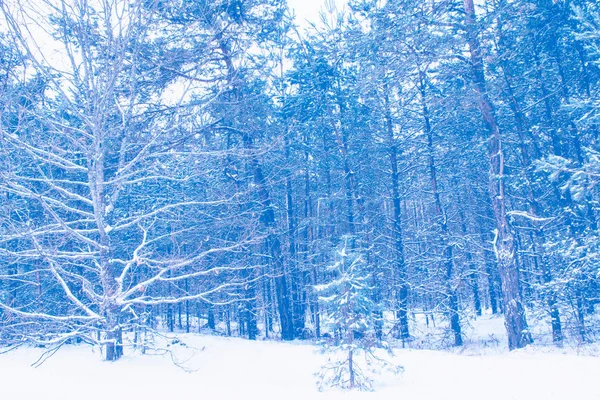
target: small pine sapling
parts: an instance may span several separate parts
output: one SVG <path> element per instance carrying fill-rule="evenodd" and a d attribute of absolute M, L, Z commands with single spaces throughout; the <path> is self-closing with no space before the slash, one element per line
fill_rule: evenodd
<path fill-rule="evenodd" d="M 337 262 L 327 268 L 334 278 L 328 283 L 316 286 L 315 290 L 319 295 L 319 300 L 326 314 L 326 323 L 333 334 L 333 339 L 322 342 L 322 352 L 328 355 L 328 360 L 316 374 L 319 390 L 332 387 L 370 391 L 374 388 L 374 377 L 385 370 L 397 373 L 403 369 L 376 353 L 387 350 L 387 356 L 392 356 L 391 351 L 387 343 L 377 339 L 375 331 L 377 315 L 377 306 L 373 301 L 370 273 L 361 251 L 348 250 L 349 238 L 345 238 L 343 248 L 337 252 L 338 258 Z"/>

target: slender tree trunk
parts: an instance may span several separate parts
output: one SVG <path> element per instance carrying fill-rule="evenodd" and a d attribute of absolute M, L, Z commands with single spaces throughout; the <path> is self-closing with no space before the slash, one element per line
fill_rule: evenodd
<path fill-rule="evenodd" d="M 183 329 L 182 310 L 182 304 L 180 303 L 177 304 L 178 320 L 178 326 L 179 330 L 181 330 Z"/>
<path fill-rule="evenodd" d="M 466 248 L 465 251 L 465 257 L 467 265 L 468 275 L 471 286 L 473 293 L 473 299 L 474 309 L 477 316 L 481 316 L 482 312 L 481 299 L 479 291 L 479 274 L 477 269 L 473 261 L 473 257 L 471 251 Z M 459 213 L 461 224 L 461 229 L 464 237 L 466 238 L 468 233 L 467 227 L 466 220 L 463 209 L 459 207 Z M 463 203 L 459 196 L 459 203 L 463 204 Z"/>
<path fill-rule="evenodd" d="M 488 97 L 482 56 L 476 26 L 475 11 L 473 0 L 464 0 L 465 24 L 470 54 L 474 87 L 483 120 L 490 136 L 488 140 L 488 148 L 490 160 L 490 196 L 496 224 L 496 237 L 494 243 L 495 252 L 498 260 L 498 266 L 501 278 L 504 303 L 505 326 L 508 334 L 509 349 L 521 348 L 532 342 L 520 293 L 519 271 L 516 262 L 515 240 L 507 217 L 506 208 L 504 172 L 504 155 L 500 131 L 492 102 Z"/>
<path fill-rule="evenodd" d="M 229 338 L 232 334 L 231 325 L 231 306 L 227 306 L 226 313 L 226 333 Z"/>
<path fill-rule="evenodd" d="M 267 236 L 264 242 L 269 261 L 275 275 L 275 289 L 280 320 L 281 336 L 283 340 L 294 340 L 294 332 L 292 310 L 280 239 L 276 231 L 277 227 L 274 210 L 261 166 L 253 150 L 254 145 L 251 133 L 246 130 L 241 130 L 244 146 L 251 152 L 250 163 L 250 169 L 253 174 L 253 181 L 257 188 L 258 197 L 261 204 L 260 222 L 265 230 Z M 236 71 L 232 58 L 231 51 L 225 42 L 219 37 L 219 46 L 224 58 L 228 73 L 228 82 L 232 87 L 234 100 L 240 100 L 237 88 L 234 82 Z M 256 315 L 253 308 L 247 315 L 251 324 L 249 334 L 255 338 Z"/>
<path fill-rule="evenodd" d="M 307 278 L 313 287 L 319 283 L 317 268 L 313 263 L 312 258 L 309 254 L 312 250 L 314 230 L 313 223 L 314 218 L 311 194 L 310 165 L 310 155 L 307 149 L 304 154 L 304 213 L 303 217 L 305 222 L 305 226 L 303 230 L 303 236 L 302 253 L 304 266 L 310 274 Z M 315 331 L 315 335 L 318 340 L 321 336 L 320 315 L 318 296 L 314 290 L 310 290 L 307 299 L 309 306 Z M 306 145 L 308 141 L 306 137 L 304 141 Z"/>
<path fill-rule="evenodd" d="M 503 308 L 500 293 L 501 284 L 497 267 L 497 262 L 492 251 L 488 250 L 491 240 L 490 236 L 486 229 L 483 220 L 480 220 L 480 235 L 483 252 L 483 256 L 484 260 L 486 277 L 487 277 L 490 306 L 493 314 L 501 313 Z"/>
<path fill-rule="evenodd" d="M 584 298 L 581 288 L 577 288 L 575 291 L 576 303 L 576 308 L 578 324 L 579 334 L 582 343 L 585 343 L 587 340 L 585 322 Z"/>
<path fill-rule="evenodd" d="M 246 300 L 241 306 L 240 320 L 242 321 L 246 329 L 244 333 L 248 335 L 248 340 L 256 340 L 258 333 L 258 328 L 256 310 L 257 310 L 256 301 L 256 282 L 254 282 L 252 271 L 244 270 L 242 274 L 245 280 L 249 281 L 246 286 L 245 290 Z M 214 311 L 209 311 L 213 314 L 212 316 L 214 325 Z"/>
<path fill-rule="evenodd" d="M 406 265 L 404 255 L 404 247 L 402 231 L 402 216 L 399 183 L 398 160 L 398 149 L 394 135 L 393 128 L 393 123 L 389 100 L 388 88 L 386 84 L 384 88 L 385 112 L 386 127 L 389 144 L 389 154 L 391 166 L 391 175 L 392 193 L 393 211 L 392 232 L 395 263 L 395 269 L 397 296 L 397 304 L 398 308 L 396 314 L 398 321 L 397 325 L 394 329 L 395 336 L 404 342 L 409 340 L 410 336 L 409 332 L 408 315 L 408 287 Z"/>
<path fill-rule="evenodd" d="M 521 159 L 521 164 L 526 182 L 529 210 L 533 220 L 531 223 L 535 233 L 531 240 L 534 251 L 536 270 L 541 271 L 544 283 L 548 286 L 553 280 L 548 259 L 544 253 L 545 234 L 538 219 L 541 214 L 541 209 L 534 191 L 533 183 L 535 179 L 532 175 L 531 169 L 532 165 L 532 158 L 527 147 L 527 137 L 531 137 L 529 125 L 515 94 L 512 82 L 512 75 L 509 71 L 508 61 L 503 58 L 500 64 L 506 88 L 510 108 L 514 116 L 517 129 Z M 553 343 L 562 344 L 563 337 L 559 311 L 554 293 L 550 293 L 547 300 L 551 322 L 553 338 Z M 546 117 L 549 123 L 552 119 L 548 93 L 544 82 L 540 80 L 540 84 L 544 98 Z M 562 151 L 560 142 L 556 137 L 556 132 L 551 129 L 551 136 L 555 145 L 555 151 Z M 540 157 L 541 152 L 538 141 L 533 137 L 534 157 Z M 535 56 L 538 78 L 541 74 L 539 58 L 535 49 Z M 551 183 L 560 204 L 560 195 L 555 183 Z M 502 23 L 500 19 L 497 27 L 502 41 Z"/>
<path fill-rule="evenodd" d="M 259 167 L 255 167 L 255 184 L 259 185 L 263 207 L 263 212 L 261 218 L 262 223 L 268 231 L 268 235 L 266 239 L 266 248 L 275 273 L 275 290 L 280 320 L 281 336 L 283 340 L 294 340 L 294 335 L 293 318 L 289 293 L 281 248 L 281 244 L 277 234 L 274 232 L 275 226 L 275 222 L 274 211 L 271 205 L 269 196 L 264 185 L 264 179 L 262 176 L 262 172 Z"/>
<path fill-rule="evenodd" d="M 358 183 L 354 172 L 351 167 L 348 151 L 348 146 L 347 133 L 344 124 L 344 105 L 342 102 L 342 95 L 338 92 L 337 99 L 338 97 L 339 116 L 337 120 L 339 124 L 335 122 L 332 108 L 328 103 L 327 109 L 332 129 L 335 135 L 339 150 L 342 157 L 342 165 L 344 173 L 344 185 L 346 194 L 347 212 L 348 233 L 351 237 L 350 244 L 350 248 L 354 250 L 356 243 L 357 226 L 355 204 L 359 202 Z"/>
<path fill-rule="evenodd" d="M 445 266 L 446 278 L 446 295 L 448 299 L 448 305 L 451 329 L 454 334 L 454 346 L 462 346 L 463 342 L 460 321 L 460 316 L 458 308 L 458 300 L 456 290 L 453 285 L 453 272 L 455 268 L 454 250 L 452 245 L 448 243 L 449 239 L 449 231 L 439 192 L 432 133 L 429 111 L 426 99 L 425 74 L 419 70 L 419 89 L 421 96 L 421 102 L 424 124 L 424 130 L 427 137 L 428 159 L 428 167 L 435 207 L 436 217 L 437 222 L 441 230 L 440 243 L 443 250 L 443 262 Z"/>
<path fill-rule="evenodd" d="M 212 304 L 208 304 L 207 311 L 207 327 L 212 330 L 215 330 L 216 326 L 215 322 L 215 318 L 214 305 Z"/>
<path fill-rule="evenodd" d="M 295 222 L 296 220 L 293 198 L 293 190 L 291 178 L 291 171 L 288 170 L 285 183 L 286 189 L 286 199 L 288 231 L 289 255 L 288 265 L 291 276 L 290 282 L 291 286 L 292 302 L 292 314 L 294 330 L 294 337 L 299 338 L 303 337 L 305 329 L 305 317 L 306 311 L 304 298 L 305 284 L 304 277 L 297 259 L 296 226 Z M 288 163 L 290 162 L 290 156 L 291 148 L 289 136 L 289 132 L 286 132 L 285 140 L 286 156 Z"/>

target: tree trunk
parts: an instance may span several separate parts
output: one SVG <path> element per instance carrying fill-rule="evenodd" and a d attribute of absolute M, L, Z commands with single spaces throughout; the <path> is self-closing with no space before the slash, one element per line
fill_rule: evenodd
<path fill-rule="evenodd" d="M 119 359 L 123 354 L 123 343 L 122 330 L 116 317 L 116 310 L 112 310 L 112 312 L 107 315 L 106 341 L 105 352 L 105 361 L 115 361 Z"/>
<path fill-rule="evenodd" d="M 473 299 L 474 309 L 477 316 L 482 316 L 482 311 L 481 300 L 479 290 L 479 274 L 473 262 L 473 257 L 471 251 L 465 248 L 465 255 L 467 266 L 468 273 L 468 277 L 470 282 L 473 293 Z M 464 237 L 466 238 L 468 233 L 466 221 L 463 209 L 459 207 L 459 213 L 461 224 L 461 229 Z M 463 205 L 463 203 L 459 196 L 459 203 Z"/>
<path fill-rule="evenodd" d="M 285 268 L 280 240 L 276 231 L 276 225 L 275 214 L 260 162 L 254 152 L 253 138 L 249 131 L 241 129 L 242 140 L 247 150 L 251 152 L 249 165 L 253 176 L 253 181 L 257 188 L 258 197 L 261 204 L 260 223 L 266 231 L 265 247 L 269 259 L 268 262 L 272 267 L 275 278 L 275 289 L 280 319 L 281 335 L 283 340 L 294 340 L 293 319 Z M 227 70 L 227 79 L 233 90 L 233 99 L 241 100 L 234 79 L 237 71 L 234 65 L 230 49 L 219 34 L 219 47 L 223 55 Z M 253 309 L 247 315 L 250 325 L 250 335 L 255 336 L 256 316 Z"/>
<path fill-rule="evenodd" d="M 310 167 L 310 155 L 307 149 L 304 155 L 305 168 L 304 169 L 304 213 L 303 217 L 306 222 L 303 231 L 302 253 L 304 266 L 310 271 L 307 281 L 311 282 L 312 287 L 319 284 L 317 267 L 313 265 L 312 258 L 308 256 L 312 249 L 314 231 L 313 224 L 313 209 L 311 196 Z M 320 315 L 318 296 L 314 290 L 310 290 L 307 299 L 309 306 L 316 337 L 318 340 L 321 336 Z M 307 138 L 304 139 L 305 145 L 308 141 Z"/>
<path fill-rule="evenodd" d="M 404 342 L 409 340 L 410 336 L 409 332 L 408 315 L 408 287 L 406 267 L 404 255 L 404 248 L 402 230 L 402 214 L 400 200 L 398 161 L 398 150 L 393 130 L 393 123 L 389 101 L 388 87 L 387 84 L 384 88 L 385 112 L 386 126 L 389 144 L 389 152 L 391 167 L 392 199 L 393 205 L 393 213 L 392 230 L 395 266 L 395 270 L 397 294 L 397 309 L 396 314 L 398 322 L 394 329 L 395 336 Z"/>
<path fill-rule="evenodd" d="M 285 183 L 286 189 L 286 200 L 288 231 L 289 253 L 289 258 L 288 262 L 291 275 L 292 314 L 293 319 L 294 335 L 295 338 L 303 338 L 305 329 L 305 318 L 306 310 L 304 298 L 305 286 L 304 275 L 298 262 L 297 257 L 296 230 L 296 226 L 295 222 L 296 218 L 293 200 L 293 190 L 291 178 L 291 171 L 288 169 Z M 286 161 L 290 162 L 290 146 L 289 132 L 287 132 L 285 137 L 286 155 Z"/>
<path fill-rule="evenodd" d="M 458 301 L 456 290 L 453 285 L 453 272 L 455 268 L 454 250 L 448 239 L 449 231 L 445 213 L 442 207 L 440 194 L 438 188 L 438 183 L 433 142 L 433 133 L 431 127 L 429 111 L 426 99 L 425 78 L 425 73 L 419 70 L 419 89 L 421 97 L 421 103 L 423 115 L 424 128 L 427 138 L 428 160 L 428 167 L 435 207 L 436 219 L 441 231 L 440 240 L 441 247 L 443 250 L 443 262 L 445 266 L 446 274 L 446 295 L 448 299 L 448 305 L 451 329 L 454 336 L 454 346 L 460 346 L 463 344 L 458 306 Z"/>
<path fill-rule="evenodd" d="M 212 330 L 215 330 L 215 320 L 214 305 L 210 304 L 208 305 L 207 314 L 207 327 Z"/>
<path fill-rule="evenodd" d="M 488 97 L 483 62 L 475 21 L 475 12 L 473 0 L 464 0 L 465 24 L 470 53 L 474 87 L 482 117 L 489 134 L 488 147 L 490 162 L 490 194 L 492 208 L 496 222 L 496 228 L 494 246 L 501 278 L 504 303 L 505 326 L 508 334 L 509 349 L 521 348 L 532 342 L 520 293 L 519 271 L 516 263 L 515 240 L 506 213 L 506 208 L 504 174 L 504 156 L 500 131 L 492 102 Z"/>
<path fill-rule="evenodd" d="M 497 271 L 497 267 L 495 266 L 494 257 L 491 251 L 487 250 L 487 242 L 486 238 L 487 236 L 482 228 L 481 234 L 486 277 L 487 277 L 490 306 L 493 315 L 502 312 L 502 305 L 500 304 L 499 291 L 499 282 Z"/>
<path fill-rule="evenodd" d="M 527 187 L 527 197 L 530 213 L 533 217 L 532 223 L 535 235 L 531 238 L 534 251 L 536 269 L 542 273 L 543 282 L 548 286 L 553 280 L 548 259 L 545 255 L 544 245 L 546 241 L 543 229 L 537 219 L 541 214 L 541 208 L 537 200 L 533 184 L 535 180 L 531 173 L 532 160 L 527 147 L 526 136 L 531 138 L 534 146 L 534 158 L 540 157 L 541 153 L 538 142 L 531 134 L 529 124 L 515 95 L 512 82 L 513 77 L 509 70 L 508 60 L 502 58 L 500 64 L 506 88 L 510 108 L 514 116 L 518 135 L 521 158 L 521 163 Z M 550 293 L 547 300 L 552 328 L 553 342 L 561 345 L 563 337 L 559 311 L 554 293 Z M 534 48 L 534 55 L 537 73 L 544 99 L 547 122 L 551 125 L 552 115 L 549 100 L 549 95 L 544 82 L 540 79 L 541 73 L 539 58 Z M 552 128 L 550 132 L 555 144 L 555 151 L 563 152 L 555 132 Z M 560 192 L 553 181 L 551 185 L 560 205 L 561 199 Z M 503 35 L 502 28 L 502 21 L 498 19 L 498 29 L 501 40 Z"/>

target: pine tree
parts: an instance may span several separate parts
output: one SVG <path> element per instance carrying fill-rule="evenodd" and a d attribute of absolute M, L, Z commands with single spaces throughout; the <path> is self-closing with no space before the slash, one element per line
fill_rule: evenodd
<path fill-rule="evenodd" d="M 323 342 L 322 350 L 329 355 L 328 361 L 317 374 L 320 391 L 326 387 L 339 387 L 347 389 L 372 390 L 375 376 L 382 368 L 398 371 L 397 367 L 376 354 L 378 349 L 389 349 L 386 343 L 377 340 L 375 330 L 377 319 L 376 306 L 372 299 L 372 278 L 360 250 L 353 249 L 354 237 L 344 236 L 342 248 L 337 252 L 337 262 L 328 267 L 328 272 L 332 277 L 331 281 L 316 287 L 322 309 L 326 312 L 325 323 L 333 334 L 333 340 Z"/>

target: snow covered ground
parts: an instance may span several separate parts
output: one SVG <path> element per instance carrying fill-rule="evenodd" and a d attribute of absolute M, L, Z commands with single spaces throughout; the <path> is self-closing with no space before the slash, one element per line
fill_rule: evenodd
<path fill-rule="evenodd" d="M 492 340 L 489 347 L 470 345 L 460 351 L 436 351 L 413 349 L 398 349 L 394 359 L 406 369 L 402 374 L 382 376 L 376 392 L 346 392 L 336 389 L 317 392 L 314 375 L 326 357 L 318 352 L 314 346 L 300 342 L 288 343 L 257 341 L 190 334 L 177 334 L 178 343 L 163 346 L 172 351 L 158 355 L 142 355 L 129 349 L 123 359 L 115 363 L 103 362 L 99 353 L 86 345 L 66 346 L 38 368 L 30 367 L 45 350 L 37 348 L 21 348 L 0 356 L 0 400 L 51 400 L 140 399 L 147 400 L 176 398 L 185 399 L 291 399 L 368 399 L 389 400 L 513 399 L 542 400 L 561 399 L 600 400 L 600 358 L 593 355 L 595 348 L 572 348 L 532 347 L 510 353 Z M 493 331 L 502 324 L 499 318 L 483 318 L 484 325 Z"/>

